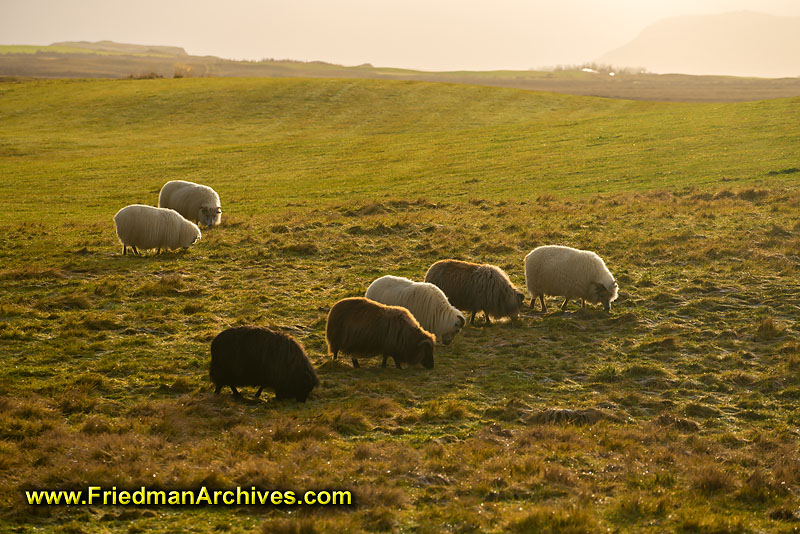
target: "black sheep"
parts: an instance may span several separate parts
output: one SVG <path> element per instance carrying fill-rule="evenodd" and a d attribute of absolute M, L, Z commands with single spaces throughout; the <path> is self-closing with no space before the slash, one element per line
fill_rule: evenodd
<path fill-rule="evenodd" d="M 319 383 L 318 377 L 301 344 L 291 336 L 262 327 L 242 326 L 225 330 L 215 337 L 211 344 L 210 378 L 216 387 L 214 394 L 218 394 L 223 386 L 229 386 L 235 397 L 240 396 L 236 386 L 260 386 L 254 398 L 259 397 L 265 386 L 275 391 L 277 400 L 293 397 L 299 402 L 305 402 L 309 394 Z"/>

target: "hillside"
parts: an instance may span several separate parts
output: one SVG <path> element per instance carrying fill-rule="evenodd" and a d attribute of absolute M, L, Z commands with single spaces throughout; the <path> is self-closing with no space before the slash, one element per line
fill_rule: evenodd
<path fill-rule="evenodd" d="M 129 54 L 134 55 L 155 55 L 186 56 L 188 55 L 183 48 L 171 46 L 151 45 L 142 45 L 121 43 L 105 40 L 96 42 L 78 41 L 57 42 L 52 44 L 53 47 L 66 47 L 84 49 L 94 51 L 112 52 Z"/>
<path fill-rule="evenodd" d="M 800 48 L 800 17 L 782 17 L 744 11 L 719 15 L 675 17 L 658 22 L 650 26 L 631 42 L 600 57 L 597 61 L 601 63 L 645 68 L 650 72 L 775 78 L 800 76 L 800 64 L 797 59 L 797 52 Z"/>
<path fill-rule="evenodd" d="M 266 532 L 410 532 L 442 534 L 560 532 L 794 532 L 800 488 L 800 325 L 799 188 L 800 98 L 729 104 L 660 103 L 593 98 L 479 86 L 382 80 L 196 78 L 151 80 L 36 80 L 0 82 L 0 198 L 6 214 L 0 243 L 0 532 Z M 362 358 L 360 369 L 327 354 L 324 321 L 338 299 L 362 294 L 373 279 L 389 273 L 421 280 L 429 265 L 443 257 L 493 263 L 506 271 L 514 284 L 524 289 L 523 258 L 533 247 L 556 243 L 596 250 L 621 286 L 610 313 L 572 301 L 565 314 L 553 295 L 546 315 L 525 307 L 517 319 L 467 325 L 449 346 L 436 346 L 434 369 L 380 367 L 380 358 Z M 209 378 L 209 344 L 223 328 L 245 324 L 270 325 L 302 342 L 322 382 L 306 403 L 277 402 L 268 390 L 255 402 L 254 387 L 242 388 L 244 399 L 214 393 Z M 222 223 L 187 250 L 122 257 L 112 218 L 126 204 L 156 202 L 161 185 L 175 178 L 211 184 L 222 198 Z M 34 506 L 26 504 L 23 489 L 86 489 L 89 485 L 121 489 L 259 489 L 352 491 L 354 506 Z"/>
<path fill-rule="evenodd" d="M 613 78 L 607 74 L 570 71 L 560 72 L 516 71 L 456 72 L 428 72 L 367 66 L 348 67 L 321 62 L 304 62 L 284 60 L 236 61 L 207 56 L 184 55 L 183 48 L 121 44 L 104 41 L 99 43 L 68 42 L 45 46 L 0 46 L 0 76 L 12 77 L 61 78 L 197 77 L 294 77 L 387 79 L 438 82 L 505 87 L 570 94 L 657 101 L 720 102 L 759 100 L 800 95 L 800 78 L 772 80 L 753 78 L 618 73 Z"/>

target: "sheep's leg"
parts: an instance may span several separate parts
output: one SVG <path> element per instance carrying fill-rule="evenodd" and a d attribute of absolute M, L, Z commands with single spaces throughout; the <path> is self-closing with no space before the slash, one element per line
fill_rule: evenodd
<path fill-rule="evenodd" d="M 125 245 L 123 245 L 123 248 L 122 255 L 125 256 L 127 255 L 127 246 Z"/>
<path fill-rule="evenodd" d="M 236 387 L 232 385 L 230 385 L 230 387 L 232 391 L 234 397 L 239 398 L 240 396 L 240 394 Z"/>
<path fill-rule="evenodd" d="M 360 367 L 358 362 L 356 358 L 352 357 L 354 358 L 351 358 L 352 363 L 354 368 L 358 368 Z"/>
<path fill-rule="evenodd" d="M 263 390 L 263 386 L 261 386 L 255 394 L 254 397 L 254 399 L 259 399 L 261 394 Z"/>
<path fill-rule="evenodd" d="M 471 319 L 470 320 L 470 324 L 474 324 L 474 322 L 476 311 L 472 311 Z"/>
<path fill-rule="evenodd" d="M 486 324 L 491 325 L 492 323 L 490 317 L 490 316 L 486 310 L 483 311 L 485 317 L 486 323 Z"/>
<path fill-rule="evenodd" d="M 540 294 L 539 297 L 541 304 L 542 309 L 542 313 L 547 313 L 547 308 L 545 302 L 544 294 Z"/>
<path fill-rule="evenodd" d="M 530 309 L 534 310 L 535 308 L 535 304 L 536 296 L 533 296 L 531 299 L 530 305 Z"/>
<path fill-rule="evenodd" d="M 221 385 L 217 385 L 215 389 L 214 394 L 216 395 L 220 393 L 222 387 Z"/>
<path fill-rule="evenodd" d="M 565 312 L 566 310 L 567 305 L 569 300 L 569 298 L 565 298 L 564 302 L 561 307 L 562 312 Z"/>

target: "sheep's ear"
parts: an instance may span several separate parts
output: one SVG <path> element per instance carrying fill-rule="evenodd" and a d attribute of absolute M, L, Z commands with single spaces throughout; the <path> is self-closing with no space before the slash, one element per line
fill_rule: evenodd
<path fill-rule="evenodd" d="M 466 323 L 466 319 L 462 316 L 464 315 L 459 315 L 457 318 L 457 324 L 459 328 L 463 328 L 463 327 Z"/>

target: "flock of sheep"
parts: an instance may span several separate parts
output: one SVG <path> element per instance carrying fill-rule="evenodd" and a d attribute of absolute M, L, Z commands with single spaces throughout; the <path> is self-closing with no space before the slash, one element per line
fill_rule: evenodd
<path fill-rule="evenodd" d="M 187 248 L 201 239 L 201 234 L 198 224 L 213 226 L 219 224 L 221 217 L 221 208 L 219 196 L 211 187 L 180 180 L 176 180 L 165 183 L 159 194 L 158 207 L 136 204 L 123 207 L 114 217 L 117 235 L 123 246 L 123 255 L 127 255 L 128 246 L 138 255 L 138 249 L 148 250 L 157 249 L 158 253 L 164 250 Z"/>
<path fill-rule="evenodd" d="M 506 273 L 496 266 L 455 260 L 440 260 L 430 266 L 422 283 L 391 275 L 376 279 L 368 288 L 364 297 L 345 298 L 335 303 L 329 311 L 326 327 L 327 345 L 335 360 L 341 351 L 350 355 L 354 367 L 359 367 L 357 358 L 382 355 L 384 368 L 390 356 L 397 366 L 419 364 L 429 369 L 434 367 L 433 351 L 436 343 L 449 345 L 467 321 L 460 310 L 471 312 L 470 323 L 474 322 L 476 313 L 483 312 L 487 324 L 494 318 L 516 318 L 526 296 L 511 283 Z M 258 386 L 257 399 L 266 386 L 274 391 L 278 400 L 292 397 L 303 403 L 320 381 L 301 344 L 289 335 L 262 327 L 244 326 L 223 330 L 211 343 L 210 376 L 218 394 L 226 385 L 239 397 L 238 386 Z M 125 255 L 129 246 L 138 256 L 139 250 L 188 248 L 202 236 L 198 225 L 215 226 L 221 222 L 220 196 L 208 186 L 177 180 L 164 185 L 159 195 L 159 207 L 132 204 L 120 210 L 114 217 L 117 233 Z M 563 296 L 562 311 L 572 299 L 602 305 L 607 312 L 619 293 L 617 283 L 601 258 L 593 252 L 555 245 L 534 248 L 524 259 L 526 286 L 531 295 L 530 308 L 539 298 L 543 314 L 547 311 L 544 295 Z"/>

